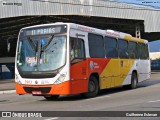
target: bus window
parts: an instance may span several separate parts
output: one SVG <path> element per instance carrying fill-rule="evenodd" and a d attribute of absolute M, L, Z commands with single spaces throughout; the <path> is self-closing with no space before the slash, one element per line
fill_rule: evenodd
<path fill-rule="evenodd" d="M 70 41 L 70 53 L 71 57 L 69 58 L 71 58 L 71 62 L 75 62 L 74 63 L 85 59 L 85 52 L 84 41 L 82 39 L 78 38 L 72 38 L 71 36 Z"/>
<path fill-rule="evenodd" d="M 146 45 L 143 43 L 139 43 L 138 46 L 138 55 L 140 59 L 149 59 L 146 57 L 148 57 L 147 53 L 149 53 L 147 51 L 148 47 L 146 50 Z"/>
<path fill-rule="evenodd" d="M 133 42 L 129 41 L 128 46 L 129 58 L 134 59 L 136 58 L 136 53 L 137 55 L 136 50 L 137 46 L 136 42 Z"/>
<path fill-rule="evenodd" d="M 129 58 L 128 50 L 127 45 L 128 47 L 128 41 L 120 39 L 118 41 L 118 45 L 119 57 L 123 59 L 125 59 Z"/>
<path fill-rule="evenodd" d="M 93 58 L 105 58 L 104 47 L 103 36 L 89 33 L 88 35 L 89 47 L 90 57 Z"/>
<path fill-rule="evenodd" d="M 104 41 L 105 43 L 106 57 L 109 58 L 118 58 L 118 54 L 117 45 L 117 40 L 114 38 L 109 37 L 105 37 Z"/>
<path fill-rule="evenodd" d="M 145 55 L 146 59 L 149 59 L 149 55 L 148 44 L 146 44 L 145 47 Z"/>

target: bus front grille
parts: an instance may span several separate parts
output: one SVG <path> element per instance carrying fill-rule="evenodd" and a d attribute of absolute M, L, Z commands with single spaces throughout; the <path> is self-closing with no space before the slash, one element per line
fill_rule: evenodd
<path fill-rule="evenodd" d="M 32 91 L 41 91 L 41 93 L 49 93 L 51 89 L 51 87 L 41 87 L 37 88 L 29 87 L 23 87 L 25 91 L 25 92 L 30 93 L 32 93 Z"/>

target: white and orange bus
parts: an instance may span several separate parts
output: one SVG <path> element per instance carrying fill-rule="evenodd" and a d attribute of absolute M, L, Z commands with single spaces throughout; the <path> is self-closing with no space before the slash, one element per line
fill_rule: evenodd
<path fill-rule="evenodd" d="M 128 85 L 133 89 L 137 87 L 137 83 L 146 80 L 150 78 L 150 64 L 148 46 L 148 42 L 147 40 L 135 38 L 128 34 L 111 30 L 102 30 L 94 28 L 72 23 L 56 23 L 52 24 L 46 24 L 28 27 L 21 29 L 19 35 L 17 45 L 16 59 L 15 68 L 15 74 L 16 90 L 17 94 L 26 94 L 39 95 L 43 96 L 47 99 L 55 99 L 60 95 L 81 94 L 86 97 L 92 97 L 96 96 L 101 89 L 111 88 L 119 86 Z"/>

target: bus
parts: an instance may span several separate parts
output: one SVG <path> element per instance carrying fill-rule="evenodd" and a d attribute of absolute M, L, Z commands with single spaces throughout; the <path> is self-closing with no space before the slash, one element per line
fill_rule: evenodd
<path fill-rule="evenodd" d="M 20 95 L 27 94 L 31 94 L 37 96 L 44 96 L 48 100 L 57 99 L 61 95 L 65 95 L 80 94 L 87 98 L 95 97 L 101 89 L 106 89 L 126 85 L 133 89 L 136 88 L 138 83 L 150 78 L 150 63 L 148 45 L 148 40 L 140 39 L 133 37 L 129 34 L 112 30 L 102 30 L 86 26 L 73 23 L 66 23 L 58 22 L 56 23 L 39 25 L 28 27 L 21 29 L 18 38 L 15 62 L 15 73 L 16 93 Z"/>

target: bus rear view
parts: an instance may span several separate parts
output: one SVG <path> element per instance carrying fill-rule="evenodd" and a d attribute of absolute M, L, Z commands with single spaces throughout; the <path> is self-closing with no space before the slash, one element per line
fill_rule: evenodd
<path fill-rule="evenodd" d="M 22 29 L 19 34 L 19 37 L 17 45 L 15 74 L 16 90 L 17 94 L 26 94 L 41 95 L 45 97 L 47 99 L 54 98 L 58 97 L 59 94 L 70 94 L 68 79 L 69 81 L 69 75 L 67 71 L 69 71 L 69 67 L 67 53 L 68 55 L 67 46 L 68 48 L 67 39 L 67 25 L 63 24 L 59 25 L 47 25 L 30 27 Z M 63 82 L 65 83 L 63 84 L 59 84 Z"/>

